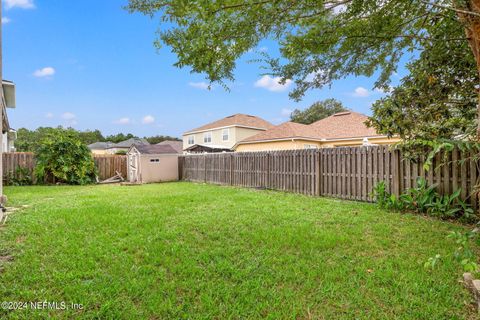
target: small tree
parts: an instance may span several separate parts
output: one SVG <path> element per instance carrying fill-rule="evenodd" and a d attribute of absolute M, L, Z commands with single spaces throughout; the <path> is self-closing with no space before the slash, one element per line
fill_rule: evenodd
<path fill-rule="evenodd" d="M 52 183 L 58 182 L 70 184 L 81 185 L 94 183 L 96 175 L 94 162 L 90 151 L 85 144 L 75 137 L 67 133 L 58 133 L 56 134 L 47 136 L 41 143 L 39 147 L 35 153 L 36 157 L 36 164 L 35 173 L 39 182 Z"/>
<path fill-rule="evenodd" d="M 290 117 L 291 121 L 304 124 L 310 124 L 317 121 L 325 118 L 339 112 L 346 111 L 348 110 L 344 107 L 341 102 L 333 98 L 320 101 L 316 102 L 306 109 L 302 111 L 296 108 L 292 113 Z"/>

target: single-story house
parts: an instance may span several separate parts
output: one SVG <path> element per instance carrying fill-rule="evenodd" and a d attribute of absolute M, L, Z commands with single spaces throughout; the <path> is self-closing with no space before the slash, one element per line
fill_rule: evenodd
<path fill-rule="evenodd" d="M 183 143 L 182 141 L 172 140 L 166 140 L 156 144 L 159 145 L 168 145 L 170 146 L 178 152 L 176 153 L 182 154 L 183 152 Z"/>
<path fill-rule="evenodd" d="M 107 154 L 107 149 L 115 143 L 108 141 L 106 142 L 96 142 L 91 144 L 87 146 L 91 151 L 93 154 L 104 155 L 102 154 Z"/>
<path fill-rule="evenodd" d="M 127 153 L 131 146 L 135 144 L 139 145 L 141 144 L 150 145 L 146 139 L 132 138 L 118 143 L 114 143 L 109 141 L 105 142 L 96 142 L 89 145 L 88 146 L 92 153 L 101 155 L 108 154 Z"/>
<path fill-rule="evenodd" d="M 150 145 L 150 143 L 145 139 L 135 138 L 131 138 L 112 145 L 107 148 L 106 151 L 107 154 L 115 154 L 123 152 L 123 153 L 127 153 L 132 146 L 135 145 Z"/>
<path fill-rule="evenodd" d="M 128 181 L 135 183 L 148 183 L 168 181 L 177 181 L 179 176 L 178 167 L 178 157 L 179 155 L 173 147 L 169 145 L 150 145 L 140 144 L 131 146 L 127 153 Z"/>
<path fill-rule="evenodd" d="M 250 137 L 273 127 L 273 125 L 264 119 L 252 115 L 242 114 L 235 114 L 188 131 L 183 134 L 183 150 L 187 152 L 194 152 L 190 150 L 197 150 L 204 149 L 204 152 L 211 152 L 210 149 L 215 150 L 219 149 L 224 150 L 233 151 L 233 147 L 240 141 L 246 138 Z"/>
<path fill-rule="evenodd" d="M 389 138 L 385 135 L 378 134 L 375 129 L 367 127 L 365 123 L 368 117 L 362 114 L 351 111 L 338 113 L 309 125 L 287 122 L 245 139 L 237 143 L 234 150 L 239 152 L 256 151 L 262 151 L 317 148 L 349 146 L 378 145 L 397 143 L 400 139 L 396 137 Z"/>

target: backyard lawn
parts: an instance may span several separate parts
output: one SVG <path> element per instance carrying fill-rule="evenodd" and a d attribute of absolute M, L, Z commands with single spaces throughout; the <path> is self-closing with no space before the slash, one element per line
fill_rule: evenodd
<path fill-rule="evenodd" d="M 0 229 L 0 247 L 1 253 L 0 294 L 3 301 L 39 301 L 75 303 L 83 305 L 83 309 L 51 310 L 0 310 L 0 318 L 25 319 L 44 318 L 48 315 L 58 318 L 151 319 L 225 319 L 229 318 L 342 319 L 472 319 L 476 316 L 470 305 L 470 296 L 459 281 L 463 270 L 449 257 L 456 245 L 446 237 L 449 230 L 463 227 L 423 217 L 386 212 L 373 205 L 275 192 L 195 184 L 183 182 L 128 187 L 114 186 L 60 187 L 10 187 L 6 189 L 10 206 L 23 207 L 10 216 L 6 226 Z M 437 253 L 445 257 L 436 270 L 428 271 L 423 268 L 424 261 Z"/>

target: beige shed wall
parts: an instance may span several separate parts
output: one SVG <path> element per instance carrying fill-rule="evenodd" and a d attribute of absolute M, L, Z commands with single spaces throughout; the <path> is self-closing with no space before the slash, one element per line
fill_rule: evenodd
<path fill-rule="evenodd" d="M 167 181 L 174 181 L 178 180 L 178 155 L 140 155 L 140 181 L 143 183 L 149 183 Z M 159 159 L 159 162 L 150 162 L 151 159 Z"/>

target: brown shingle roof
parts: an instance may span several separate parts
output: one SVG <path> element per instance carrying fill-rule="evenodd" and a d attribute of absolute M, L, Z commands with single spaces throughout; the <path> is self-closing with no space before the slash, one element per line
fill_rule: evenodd
<path fill-rule="evenodd" d="M 286 122 L 260 133 L 242 140 L 239 144 L 244 143 L 259 141 L 298 138 L 305 138 L 314 140 L 331 139 L 359 138 L 367 137 L 378 136 L 375 130 L 366 126 L 364 122 L 367 120 L 367 116 L 359 113 L 349 111 L 336 114 L 316 122 L 310 125 L 306 125 L 292 122 Z"/>
<path fill-rule="evenodd" d="M 253 127 L 258 128 L 265 129 L 265 130 L 273 127 L 273 125 L 267 121 L 258 117 L 250 115 L 242 114 L 235 114 L 213 122 L 191 130 L 184 133 L 187 134 L 193 132 L 207 130 L 216 128 L 236 125 L 241 126 Z"/>
<path fill-rule="evenodd" d="M 240 142 L 248 142 L 266 140 L 284 139 L 291 138 L 297 138 L 301 137 L 319 140 L 321 139 L 318 134 L 315 128 L 311 126 L 292 122 L 286 122 L 267 130 L 259 133 L 253 136 L 246 138 Z"/>
<path fill-rule="evenodd" d="M 168 145 L 170 146 L 178 152 L 176 153 L 182 153 L 183 149 L 183 142 L 181 141 L 170 140 L 166 140 L 159 143 L 156 145 Z"/>
<path fill-rule="evenodd" d="M 176 154 L 177 152 L 172 146 L 168 145 L 155 145 L 135 144 L 134 147 L 142 154 Z"/>
<path fill-rule="evenodd" d="M 366 137 L 376 136 L 379 135 L 373 128 L 369 128 L 365 125 L 365 121 L 369 118 L 367 116 L 356 112 L 349 111 L 335 114 L 311 124 L 311 126 L 315 127 L 322 138 L 329 139 L 334 139 Z"/>

